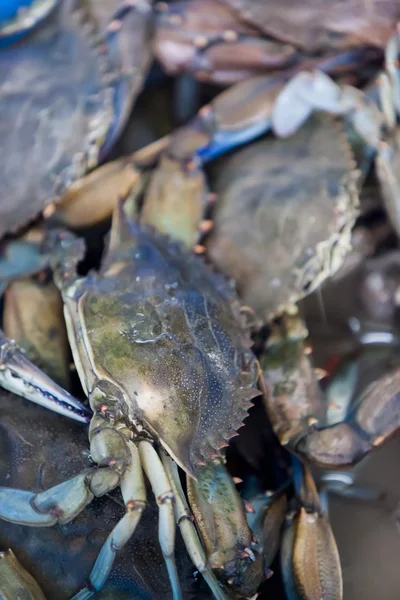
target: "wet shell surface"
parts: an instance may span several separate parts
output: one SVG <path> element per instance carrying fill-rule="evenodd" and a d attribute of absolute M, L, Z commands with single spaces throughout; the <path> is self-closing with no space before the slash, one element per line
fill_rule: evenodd
<path fill-rule="evenodd" d="M 207 244 L 209 257 L 219 270 L 236 280 L 239 293 L 244 303 L 252 307 L 262 319 L 267 319 L 312 291 L 339 268 L 350 245 L 350 233 L 358 213 L 357 172 L 348 141 L 339 123 L 327 116 L 312 116 L 302 129 L 290 138 L 278 139 L 271 136 L 237 151 L 231 156 L 220 160 L 214 172 L 213 188 L 219 197 L 215 205 L 214 226 Z"/>
<path fill-rule="evenodd" d="M 251 342 L 230 288 L 202 260 L 180 245 L 144 226 L 126 221 L 118 234 L 112 231 L 110 249 L 100 272 L 87 279 L 86 291 L 80 301 L 80 310 L 96 372 L 105 375 L 125 391 L 129 401 L 127 410 L 133 422 L 139 422 L 164 445 L 174 459 L 191 475 L 196 466 L 218 454 L 219 448 L 225 446 L 245 418 L 252 398 L 258 394 L 256 361 L 249 349 Z"/>
<path fill-rule="evenodd" d="M 70 184 L 96 166 L 125 122 L 134 96 L 139 92 L 146 69 L 150 62 L 150 51 L 146 39 L 150 32 L 151 12 L 145 3 L 137 9 L 125 6 L 123 21 L 116 20 L 116 32 L 112 28 L 112 12 L 120 6 L 120 2 L 85 3 L 80 0 L 65 0 L 52 12 L 51 17 L 28 37 L 1 50 L 0 55 L 0 178 L 2 193 L 0 208 L 0 236 L 9 231 L 15 231 L 40 213 L 48 203 L 59 200 Z M 109 31 L 105 30 L 108 18 L 111 22 Z"/>

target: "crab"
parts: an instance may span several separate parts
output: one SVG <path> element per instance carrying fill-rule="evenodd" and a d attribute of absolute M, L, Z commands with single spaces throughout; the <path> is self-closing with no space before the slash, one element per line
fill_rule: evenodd
<path fill-rule="evenodd" d="M 228 479 L 219 453 L 245 415 L 249 400 L 256 392 L 257 370 L 245 337 L 246 327 L 238 319 L 226 289 L 226 283 L 203 271 L 204 265 L 189 252 L 146 229 L 143 224 L 148 223 L 182 241 L 189 248 L 198 241 L 198 224 L 207 202 L 204 172 L 198 166 L 239 143 L 247 141 L 270 127 L 272 110 L 282 82 L 266 85 L 263 79 L 243 83 L 218 98 L 211 108 L 201 111 L 196 121 L 156 147 L 156 156 L 164 149 L 159 168 L 152 178 L 141 215 L 141 226 L 129 224 L 121 207 L 115 212 L 108 253 L 99 274 L 80 279 L 72 274 L 80 257 L 80 243 L 65 234 L 60 235 L 50 257 L 64 300 L 69 336 L 78 372 L 94 413 L 90 434 L 92 456 L 99 459 L 100 467 L 48 492 L 37 494 L 6 490 L 2 493 L 4 518 L 10 518 L 11 498 L 29 499 L 42 514 L 43 523 L 52 524 L 56 518 L 70 519 L 95 495 L 100 495 L 121 484 L 128 510 L 121 524 L 115 528 L 96 563 L 88 586 L 78 598 L 90 597 L 93 590 L 101 587 L 113 561 L 115 550 L 134 529 L 144 505 L 138 453 L 157 495 L 161 496 L 160 517 L 172 543 L 171 499 L 173 494 L 179 523 L 195 564 L 203 572 L 216 598 L 223 594 L 211 571 L 194 528 L 188 518 L 189 512 L 172 459 L 187 472 L 190 504 L 207 551 L 209 563 L 236 593 L 248 595 L 256 589 L 260 580 L 260 558 L 251 548 L 251 534 L 243 514 L 243 508 L 232 482 Z M 180 297 L 170 318 L 162 321 L 153 307 L 171 303 L 181 289 L 164 279 L 175 271 L 187 273 L 190 264 L 196 293 L 189 296 L 195 318 L 205 299 L 217 297 L 221 305 L 215 324 L 224 339 L 222 365 L 231 376 L 238 375 L 237 386 L 246 392 L 234 404 L 221 406 L 220 420 L 207 432 L 219 437 L 208 444 L 193 428 L 193 415 L 185 409 L 177 412 L 183 420 L 178 424 L 175 416 L 163 411 L 170 407 L 159 402 L 159 396 L 146 396 L 148 390 L 143 383 L 138 395 L 152 402 L 141 406 L 123 378 L 128 377 L 120 355 L 129 356 L 129 343 L 133 340 L 142 352 L 154 339 L 168 345 L 170 337 L 163 335 L 163 328 L 170 323 L 175 335 L 182 323 Z M 357 213 L 357 173 L 347 139 L 329 117 L 314 117 L 298 134 L 299 145 L 292 161 L 297 163 L 308 140 L 319 140 L 328 132 L 335 169 L 318 162 L 318 150 L 309 154 L 321 167 L 318 183 L 325 186 L 327 203 L 332 215 L 320 232 L 317 226 L 311 253 L 300 254 L 296 277 L 285 284 L 293 287 L 290 305 L 319 285 L 326 277 L 337 269 L 349 244 L 350 232 Z M 144 317 L 130 329 L 128 297 L 135 297 L 135 289 L 128 286 L 137 284 L 137 302 L 144 303 L 148 289 L 140 285 L 159 285 L 148 316 L 147 311 L 133 315 Z M 156 367 L 139 373 L 140 360 L 132 362 L 131 374 L 154 377 L 152 384 L 163 375 L 162 351 L 145 355 Z M 179 598 L 179 584 L 175 571 L 171 545 L 165 546 L 165 531 L 161 528 L 160 533 L 175 596 Z M 10 380 L 8 369 L 18 351 L 4 339 L 4 349 L 8 350 L 2 379 Z M 262 320 L 270 320 L 279 308 L 286 324 L 286 305 L 272 304 L 272 310 L 262 311 Z M 210 499 L 217 496 L 214 485 L 231 499 L 229 512 L 222 503 L 211 504 Z M 169 364 L 170 371 L 183 373 L 195 363 L 189 353 L 177 368 Z M 79 487 L 74 508 L 62 500 L 75 483 Z M 296 148 L 295 138 L 285 141 L 268 139 L 268 144 L 273 144 Z M 235 369 L 243 358 L 247 376 L 242 382 Z M 150 251 L 134 255 L 138 238 Z M 193 454 L 188 448 L 188 440 L 201 447 Z M 225 341 L 236 344 L 236 353 L 224 347 Z M 222 191 L 220 201 L 215 207 L 216 216 L 224 205 Z M 116 335 L 117 351 L 106 343 Z M 153 469 L 157 469 L 162 487 L 157 487 Z M 200 225 L 204 233 L 211 228 L 207 220 Z M 204 411 L 215 405 L 207 396 Z M 174 198 L 181 201 L 172 215 Z M 301 352 L 295 362 L 296 369 L 304 356 Z M 132 473 L 134 488 L 129 488 L 127 482 Z M 243 105 L 243 98 L 257 101 Z M 99 310 L 92 310 L 97 301 L 100 297 Z M 206 360 L 214 356 L 212 346 Z M 219 232 L 217 225 L 209 240 Z M 34 509 L 28 516 L 38 518 Z M 300 331 L 300 351 L 304 333 Z M 157 451 L 148 441 L 155 440 Z M 177 194 L 177 184 L 184 193 Z M 218 375 L 227 378 L 223 369 Z M 25 502 L 22 511 L 30 510 Z M 96 388 L 96 377 L 102 381 Z M 137 468 L 129 468 L 133 461 Z"/>
<path fill-rule="evenodd" d="M 0 176 L 3 192 L 3 200 L 0 210 L 1 219 L 0 236 L 19 229 L 60 198 L 74 181 L 96 166 L 106 155 L 125 122 L 134 99 L 140 90 L 146 72 L 150 64 L 151 53 L 147 41 L 151 24 L 151 11 L 145 0 L 135 5 L 115 0 L 88 3 L 77 0 L 68 0 L 64 2 L 35 2 L 28 10 L 34 12 L 36 5 L 49 8 L 48 18 L 34 29 L 31 35 L 0 50 L 0 130 L 1 134 L 0 155 Z"/>
<path fill-rule="evenodd" d="M 365 60 L 369 50 L 382 51 L 400 16 L 400 10 L 396 0 L 373 1 L 367 5 L 359 0 L 349 0 L 345 3 L 336 0 L 326 5 L 317 0 L 310 0 L 298 6 L 289 1 L 241 0 L 185 0 L 172 3 L 160 2 L 155 6 L 158 13 L 153 41 L 154 53 L 168 73 L 189 73 L 199 80 L 228 85 L 257 74 L 265 75 L 286 72 L 290 76 L 299 68 L 310 68 L 321 63 L 333 71 L 354 70 L 354 65 Z"/>
<path fill-rule="evenodd" d="M 251 533 L 246 522 L 245 512 L 233 482 L 227 477 L 221 452 L 246 415 L 252 398 L 261 393 L 257 387 L 258 371 L 255 359 L 249 349 L 251 342 L 232 289 L 190 251 L 137 222 L 129 222 L 121 205 L 114 214 L 108 249 L 99 272 L 80 279 L 73 273 L 83 254 L 83 241 L 67 233 L 52 234 L 56 239 L 51 256 L 56 282 L 63 296 L 67 329 L 77 370 L 93 411 L 89 433 L 92 457 L 98 466 L 40 494 L 3 488 L 0 492 L 0 517 L 15 522 L 46 526 L 70 521 L 93 499 L 120 485 L 127 512 L 105 543 L 92 571 L 90 582 L 76 597 L 88 598 L 104 584 L 117 552 L 134 532 L 146 503 L 142 467 L 146 472 L 158 502 L 160 514 L 159 536 L 175 599 L 182 597 L 174 559 L 174 517 L 172 501 L 175 497 L 177 518 L 191 558 L 210 586 L 216 598 L 223 598 L 224 594 L 208 565 L 214 567 L 237 593 L 247 596 L 255 592 L 262 578 L 261 559 L 251 548 Z M 174 463 L 187 472 L 189 500 L 209 555 L 207 560 L 191 520 Z M 209 505 L 207 498 L 220 494 L 221 501 Z M 6 345 L 11 366 L 15 348 Z M 4 365 L 3 377 L 10 380 L 7 360 Z"/>
<path fill-rule="evenodd" d="M 187 219 L 187 199 L 198 200 L 199 196 L 182 195 L 178 213 L 183 217 L 179 225 L 167 209 L 171 196 L 158 194 L 160 170 L 152 182 L 140 215 L 141 223 L 130 223 L 121 206 L 114 214 L 108 250 L 99 273 L 79 278 L 72 273 L 82 254 L 82 241 L 67 233 L 51 234 L 57 238 L 49 255 L 64 300 L 66 321 L 76 366 L 94 413 L 89 435 L 92 457 L 100 462 L 100 468 L 78 476 L 68 483 L 37 495 L 29 493 L 29 497 L 42 515 L 43 524 L 68 521 L 95 495 L 101 495 L 121 483 L 127 509 L 123 522 L 132 520 L 130 532 L 134 529 L 144 505 L 138 461 L 135 468 L 136 489 L 127 489 L 126 477 L 130 473 L 128 449 L 134 461 L 138 459 L 135 442 L 152 486 L 157 486 L 151 469 L 156 467 L 166 489 L 154 487 L 156 496 L 162 496 L 160 519 L 168 531 L 170 545 L 166 553 L 162 527 L 160 534 L 175 597 L 179 597 L 179 585 L 173 562 L 173 539 L 170 501 L 174 495 L 176 517 L 194 563 L 203 574 L 216 598 L 224 597 L 208 564 L 221 576 L 233 594 L 248 596 L 256 590 L 262 578 L 262 563 L 252 542 L 242 503 L 232 481 L 227 476 L 220 453 L 246 414 L 249 400 L 260 393 L 257 388 L 258 368 L 249 348 L 248 330 L 239 314 L 234 294 L 223 278 L 216 276 L 198 257 L 191 255 L 190 246 L 197 239 L 200 212 L 194 200 Z M 109 550 L 123 545 L 126 538 L 119 538 L 120 524 L 110 535 L 90 576 L 90 585 L 76 598 L 89 598 L 93 588 L 100 589 L 112 565 L 115 553 Z M 203 367 L 216 352 L 214 345 L 221 334 L 221 357 L 216 353 L 216 370 L 207 371 L 213 394 L 219 390 L 222 396 L 215 408 L 207 392 L 197 406 L 192 404 L 196 394 L 191 382 L 198 388 Z M 203 336 L 208 332 L 201 327 L 211 318 L 213 336 L 204 338 L 207 350 L 189 345 L 179 306 L 182 302 L 186 318 L 195 325 L 194 333 Z M 188 518 L 190 514 L 173 460 L 186 471 L 189 502 L 207 552 L 207 561 L 194 528 Z M 16 521 L 6 497 L 23 494 L 15 490 L 3 490 L 0 494 L 3 506 L 0 511 L 3 518 Z M 77 481 L 80 485 L 80 495 L 71 511 L 62 497 Z M 185 355 L 179 353 L 163 375 L 164 363 L 174 351 L 169 344 L 184 344 Z M 151 227 L 182 234 L 185 247 L 154 231 Z M 174 412 L 167 418 L 168 405 L 154 391 L 159 388 L 167 392 Z M 160 452 L 162 462 L 148 440 L 155 438 L 167 453 Z M 166 372 L 172 381 L 172 396 L 165 384 Z M 141 319 L 131 325 L 130 310 Z M 154 356 L 154 367 L 140 366 Z M 100 476 L 104 477 L 100 489 L 94 485 Z M 138 396 L 129 391 L 134 380 Z M 134 356 L 129 349 L 136 341 L 137 349 Z M 217 381 L 224 377 L 226 392 Z M 178 410 L 179 392 L 185 394 Z M 189 278 L 197 287 L 187 289 Z M 318 562 L 312 567 L 318 571 L 322 564 Z M 183 359 L 186 355 L 189 363 L 186 367 Z M 340 579 L 339 570 L 332 577 Z M 135 405 L 142 396 L 145 402 Z M 165 156 L 164 166 L 170 164 Z"/>

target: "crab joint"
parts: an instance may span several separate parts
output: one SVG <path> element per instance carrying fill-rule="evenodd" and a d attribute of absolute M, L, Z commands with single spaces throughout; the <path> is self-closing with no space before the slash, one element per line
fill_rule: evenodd
<path fill-rule="evenodd" d="M 240 558 L 250 558 L 254 563 L 256 559 L 256 558 L 253 551 L 249 548 L 246 547 L 244 550 L 239 551 L 238 555 L 239 555 Z"/>
<path fill-rule="evenodd" d="M 174 500 L 174 496 L 172 492 L 165 492 L 157 497 L 156 501 L 159 506 L 164 504 L 165 502 L 169 501 L 173 502 Z"/>
<path fill-rule="evenodd" d="M 136 511 L 134 510 L 142 511 L 144 510 L 146 506 L 146 502 L 137 500 L 136 501 L 132 500 L 128 502 L 127 501 L 126 507 L 129 512 Z"/>

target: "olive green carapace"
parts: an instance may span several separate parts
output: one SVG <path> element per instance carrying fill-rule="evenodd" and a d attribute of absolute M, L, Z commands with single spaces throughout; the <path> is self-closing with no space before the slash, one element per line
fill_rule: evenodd
<path fill-rule="evenodd" d="M 249 350 L 250 338 L 240 316 L 239 307 L 231 290 L 202 260 L 178 244 L 142 225 L 129 222 L 120 206 L 114 217 L 109 248 L 100 272 L 80 281 L 80 312 L 83 317 L 86 340 L 98 378 L 108 379 L 124 390 L 129 402 L 122 409 L 132 424 L 140 424 L 154 437 L 160 441 L 175 460 L 191 475 L 195 466 L 212 458 L 235 432 L 247 414 L 251 399 L 259 393 L 256 388 L 257 370 L 255 359 Z"/>

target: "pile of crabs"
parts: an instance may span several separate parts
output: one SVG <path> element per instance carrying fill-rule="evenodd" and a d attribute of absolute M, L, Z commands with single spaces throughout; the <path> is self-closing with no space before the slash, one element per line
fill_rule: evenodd
<path fill-rule="evenodd" d="M 400 29 L 400 0 L 343 1 L 243 0 L 186 0 L 152 5 L 150 0 L 35 0 L 5 3 L 0 13 L 0 285 L 3 301 L 0 349 L 0 597 L 8 599 L 237 599 L 342 600 L 343 590 L 340 559 L 325 503 L 319 493 L 315 467 L 335 470 L 350 467 L 387 441 L 400 427 L 400 360 L 386 360 L 384 369 L 370 369 L 367 385 L 361 391 L 353 368 L 367 345 L 379 354 L 398 344 L 400 197 Z M 343 295 L 343 282 L 356 281 L 354 302 Z M 352 355 L 351 370 L 341 357 Z"/>

